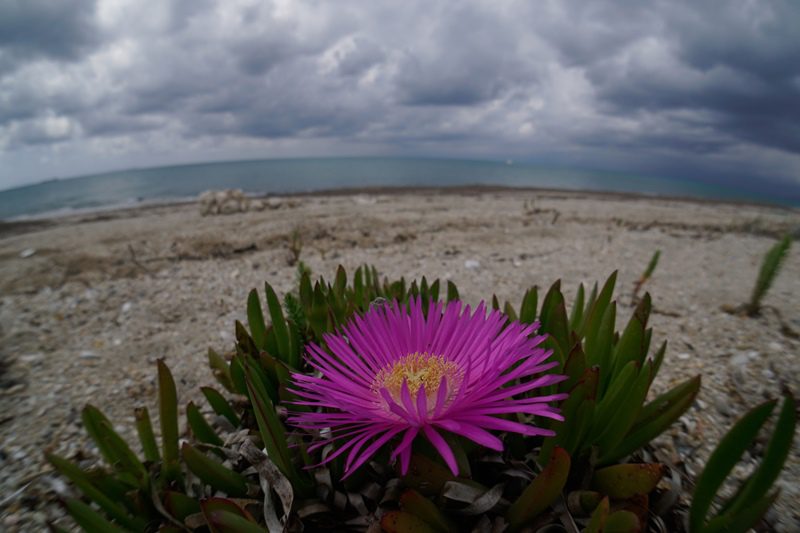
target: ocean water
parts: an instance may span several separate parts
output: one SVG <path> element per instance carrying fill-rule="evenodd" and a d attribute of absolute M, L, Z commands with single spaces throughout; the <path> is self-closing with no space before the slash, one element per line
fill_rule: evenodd
<path fill-rule="evenodd" d="M 252 194 L 287 193 L 355 187 L 493 185 L 579 190 L 624 192 L 712 199 L 753 201 L 789 205 L 800 205 L 800 196 L 768 194 L 758 190 L 683 180 L 557 169 L 508 162 L 426 159 L 376 158 L 334 158 L 330 159 L 280 159 L 210 163 L 129 170 L 60 180 L 53 180 L 33 185 L 0 191 L 0 219 L 18 219 L 147 203 L 189 199 L 208 189 L 238 188 Z"/>

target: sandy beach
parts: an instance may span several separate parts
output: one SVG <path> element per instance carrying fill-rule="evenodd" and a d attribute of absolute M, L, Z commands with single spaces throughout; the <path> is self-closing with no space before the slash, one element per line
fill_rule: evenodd
<path fill-rule="evenodd" d="M 293 233 L 302 239 L 301 259 L 318 275 L 331 276 L 340 263 L 350 272 L 363 263 L 374 264 L 383 275 L 450 279 L 457 283 L 463 298 L 471 303 L 497 296 L 518 305 L 525 288 L 535 284 L 545 289 L 558 278 L 569 298 L 581 283 L 602 282 L 614 269 L 619 271 L 617 290 L 622 320 L 631 316 L 631 289 L 655 250 L 661 250 L 661 261 L 646 288 L 654 298 L 653 345 L 669 339 L 667 357 L 655 385 L 655 393 L 699 373 L 704 383 L 696 404 L 657 444 L 676 464 L 684 459 L 687 476 L 696 475 L 724 431 L 748 408 L 779 395 L 785 387 L 800 392 L 800 341 L 791 333 L 800 331 L 800 251 L 795 244 L 765 302 L 768 307 L 758 319 L 724 313 L 720 306 L 740 304 L 749 298 L 763 255 L 780 235 L 800 229 L 800 211 L 785 208 L 600 194 L 521 190 L 466 189 L 445 191 L 388 191 L 280 197 L 263 211 L 202 217 L 197 204 L 164 205 L 1 226 L 0 234 L 0 529 L 11 531 L 36 529 L 62 513 L 52 502 L 63 486 L 42 458 L 46 449 L 77 459 L 92 454 L 80 422 L 80 410 L 88 401 L 105 411 L 129 442 L 136 443 L 132 412 L 139 404 L 154 408 L 156 358 L 165 358 L 176 378 L 182 406 L 192 399 L 205 408 L 198 386 L 214 383 L 205 355 L 208 346 L 223 351 L 232 347 L 234 320 L 244 320 L 247 292 L 268 280 L 279 292 L 292 289 L 296 274 L 289 249 Z M 783 494 L 767 520 L 778 531 L 794 531 L 800 520 L 800 449 L 796 443 L 779 483 Z M 748 454 L 734 474 L 741 478 L 750 473 L 757 459 Z"/>

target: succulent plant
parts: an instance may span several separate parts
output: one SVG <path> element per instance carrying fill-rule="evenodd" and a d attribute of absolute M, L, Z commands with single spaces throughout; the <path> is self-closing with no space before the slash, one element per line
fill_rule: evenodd
<path fill-rule="evenodd" d="M 748 316 L 753 316 L 758 315 L 761 309 L 761 301 L 771 286 L 778 273 L 791 245 L 791 236 L 787 234 L 780 241 L 773 245 L 765 255 L 762 261 L 761 267 L 749 302 L 744 305 L 744 309 Z"/>
<path fill-rule="evenodd" d="M 666 466 L 643 461 L 641 450 L 689 408 L 698 392 L 701 378 L 695 376 L 648 402 L 646 398 L 666 353 L 666 341 L 651 354 L 650 295 L 644 294 L 622 331 L 617 331 L 617 306 L 613 296 L 616 274 L 587 293 L 581 285 L 569 313 L 558 281 L 548 289 L 539 307 L 537 287 L 525 291 L 520 307 L 492 298 L 494 312 L 462 310 L 454 283 L 381 279 L 373 266 L 357 268 L 351 281 L 340 266 L 332 282 L 313 281 L 307 267 L 299 268 L 298 289 L 281 297 L 266 283 L 263 301 L 255 289 L 247 299 L 247 325 L 235 322 L 236 344 L 229 353 L 208 352 L 209 366 L 224 391 L 205 386 L 201 390 L 216 418 L 209 422 L 193 402 L 185 408 L 190 435 L 180 443 L 177 396 L 171 373 L 162 360 L 158 364 L 160 446 L 147 409 L 136 409 L 136 426 L 144 457 L 139 459 L 98 409 L 86 406 L 82 420 L 107 465 L 84 470 L 56 455 L 47 458 L 84 496 L 64 501 L 67 511 L 84 530 L 165 531 L 386 531 L 538 530 L 643 531 L 670 506 L 656 506 Z M 761 467 L 715 517 L 707 519 L 714 494 L 738 457 L 742 439 L 751 439 L 773 407 L 763 407 L 745 418 L 721 444 L 698 483 L 690 521 L 691 531 L 713 531 L 734 517 L 758 518 L 773 500 L 769 491 L 791 443 L 795 417 L 792 399 L 785 400 L 776 432 Z M 339 427 L 349 408 L 370 395 L 379 404 L 416 423 L 384 432 L 363 431 L 370 419 Z M 466 353 L 467 348 L 452 346 L 439 338 L 455 331 L 462 342 L 487 351 L 471 358 L 423 351 L 401 343 L 420 334 L 443 352 Z M 391 359 L 382 370 L 360 352 L 385 344 L 387 352 L 417 350 Z M 361 380 L 362 388 L 334 388 L 325 396 L 320 389 L 346 377 Z M 473 413 L 462 403 L 461 390 L 474 392 Z M 450 419 L 424 426 L 446 408 L 453 408 Z M 370 322 L 399 330 L 396 339 Z"/>

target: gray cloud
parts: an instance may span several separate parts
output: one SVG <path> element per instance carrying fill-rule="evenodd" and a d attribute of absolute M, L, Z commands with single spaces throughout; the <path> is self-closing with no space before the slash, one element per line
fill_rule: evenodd
<path fill-rule="evenodd" d="M 61 61 L 77 61 L 100 42 L 100 36 L 94 23 L 95 0 L 67 0 L 59 1 L 37 0 L 9 0 L 0 3 L 0 73 L 10 71 L 21 63 L 43 57 Z"/>
<path fill-rule="evenodd" d="M 174 0 L 145 5 L 134 0 L 0 2 L 0 169 L 15 167 L 15 175 L 0 173 L 0 184 L 86 170 L 93 163 L 115 168 L 135 158 L 138 165 L 187 160 L 221 157 L 373 153 L 514 158 L 617 170 L 693 176 L 751 175 L 797 183 L 800 172 L 800 25 L 800 4 L 789 0 L 710 2 L 569 1 L 550 3 L 467 1 L 358 2 L 354 1 L 252 2 L 248 0 Z"/>

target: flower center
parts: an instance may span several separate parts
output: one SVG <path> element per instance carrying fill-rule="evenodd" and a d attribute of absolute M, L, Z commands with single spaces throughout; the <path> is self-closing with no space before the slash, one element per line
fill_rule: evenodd
<path fill-rule="evenodd" d="M 401 393 L 403 381 L 407 383 L 412 399 L 415 400 L 420 387 L 424 385 L 429 407 L 435 404 L 437 391 L 444 376 L 447 380 L 447 386 L 451 394 L 460 379 L 460 369 L 456 363 L 445 358 L 444 356 L 416 352 L 400 358 L 391 365 L 379 371 L 373 380 L 373 389 L 377 391 L 385 387 L 396 401 L 401 402 Z"/>

